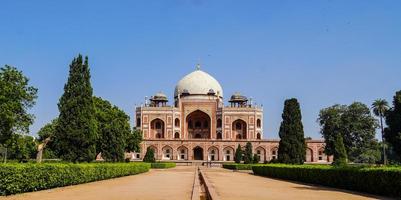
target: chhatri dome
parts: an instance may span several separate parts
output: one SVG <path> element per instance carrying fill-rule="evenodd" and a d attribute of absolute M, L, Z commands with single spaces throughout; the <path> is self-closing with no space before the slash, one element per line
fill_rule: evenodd
<path fill-rule="evenodd" d="M 174 97 L 178 97 L 177 96 L 182 94 L 183 93 L 189 93 L 189 95 L 209 95 L 214 93 L 217 97 L 223 98 L 223 90 L 219 82 L 213 77 L 207 73 L 201 70 L 200 69 L 199 65 L 198 65 L 196 70 L 182 78 L 178 83 L 175 89 Z"/>

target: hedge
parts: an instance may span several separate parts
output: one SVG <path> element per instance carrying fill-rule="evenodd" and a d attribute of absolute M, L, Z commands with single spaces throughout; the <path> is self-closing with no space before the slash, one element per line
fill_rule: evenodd
<path fill-rule="evenodd" d="M 161 169 L 172 168 L 176 167 L 176 163 L 168 162 L 157 162 L 155 163 L 151 163 L 151 168 L 156 169 Z"/>
<path fill-rule="evenodd" d="M 227 169 L 236 170 L 252 170 L 252 166 L 255 164 L 243 164 L 229 163 L 225 163 L 227 164 L 223 164 L 223 168 Z"/>
<path fill-rule="evenodd" d="M 0 195 L 7 195 L 41 190 L 72 185 L 125 176 L 138 174 L 149 171 L 150 167 L 150 164 L 144 163 L 101 163 L 79 164 L 48 163 L 38 164 L 32 164 L 28 163 L 26 164 L 0 164 Z"/>
<path fill-rule="evenodd" d="M 252 167 L 254 174 L 269 177 L 315 184 L 332 187 L 356 191 L 386 196 L 401 197 L 401 168 L 397 167 L 347 167 L 339 168 L 327 166 L 296 165 L 256 165 Z"/>

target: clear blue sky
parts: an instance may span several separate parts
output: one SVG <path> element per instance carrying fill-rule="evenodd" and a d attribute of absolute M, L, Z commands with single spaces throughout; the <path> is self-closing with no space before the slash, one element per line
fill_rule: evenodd
<path fill-rule="evenodd" d="M 205 1 L 201 0 L 141 1 L 28 1 L 2 0 L 0 4 L 0 65 L 8 64 L 20 68 L 31 80 L 31 84 L 39 88 L 37 104 L 32 111 L 37 117 L 30 133 L 35 134 L 38 129 L 58 115 L 57 104 L 67 78 L 69 62 L 79 53 L 89 56 L 94 94 L 109 100 L 127 112 L 132 118 L 134 106 L 142 102 L 144 96 L 163 90 L 172 99 L 175 84 L 180 78 L 194 69 L 197 62 L 201 58 L 202 68 L 219 80 L 223 87 L 227 99 L 232 93 L 239 91 L 264 105 L 265 115 L 265 138 L 277 138 L 285 98 L 297 97 L 301 104 L 306 136 L 319 138 L 319 127 L 316 120 L 320 109 L 337 103 L 344 104 L 360 101 L 369 105 L 375 98 L 384 98 L 390 101 L 396 90 L 401 90 L 401 1 L 352 0 L 268 1 Z"/>

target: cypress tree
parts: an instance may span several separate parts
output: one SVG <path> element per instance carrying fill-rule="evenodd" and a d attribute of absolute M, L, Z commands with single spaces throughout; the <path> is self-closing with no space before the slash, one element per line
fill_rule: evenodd
<path fill-rule="evenodd" d="M 393 99 L 393 107 L 389 110 L 386 113 L 386 124 L 389 126 L 383 131 L 385 132 L 384 136 L 386 141 L 390 144 L 390 148 L 395 154 L 394 158 L 399 160 L 400 162 L 401 160 L 401 91 L 397 91 Z"/>
<path fill-rule="evenodd" d="M 75 57 L 70 65 L 69 76 L 68 80 L 64 87 L 64 93 L 60 99 L 58 106 L 60 112 L 55 133 L 55 143 L 57 148 L 57 152 L 60 158 L 67 161 L 78 162 L 89 162 L 95 159 L 96 155 L 96 146 L 95 146 L 97 137 L 95 111 L 92 95 L 93 91 L 90 81 L 90 74 L 88 60 L 87 56 L 83 62 L 81 54 L 76 59 Z"/>
<path fill-rule="evenodd" d="M 235 158 L 234 156 L 235 163 L 241 163 L 242 159 L 242 153 L 243 155 L 242 149 L 240 145 L 238 145 L 238 146 L 235 153 Z"/>
<path fill-rule="evenodd" d="M 347 164 L 347 155 L 345 147 L 343 140 L 343 138 L 341 134 L 336 134 L 334 144 L 334 160 L 333 165 L 338 166 L 343 166 Z"/>
<path fill-rule="evenodd" d="M 252 144 L 249 142 L 248 141 L 245 147 L 244 156 L 244 164 L 248 164 L 252 163 L 253 159 L 252 148 Z"/>
<path fill-rule="evenodd" d="M 297 99 L 293 98 L 285 101 L 284 112 L 283 110 L 282 118 L 283 120 L 280 127 L 279 135 L 281 139 L 279 145 L 278 154 L 278 158 L 279 162 L 283 163 L 292 164 L 304 164 L 306 157 L 306 146 L 303 127 L 300 106 Z"/>
<path fill-rule="evenodd" d="M 254 154 L 253 159 L 253 163 L 256 164 L 260 162 L 260 156 L 256 154 Z"/>
<path fill-rule="evenodd" d="M 146 162 L 151 163 L 153 163 L 157 162 L 155 161 L 154 152 L 155 154 L 154 150 L 155 149 L 153 149 L 149 147 L 148 147 L 145 155 L 143 161 Z"/>

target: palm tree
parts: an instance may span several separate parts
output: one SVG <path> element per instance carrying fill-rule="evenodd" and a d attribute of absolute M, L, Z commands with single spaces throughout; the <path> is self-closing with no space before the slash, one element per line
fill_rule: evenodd
<path fill-rule="evenodd" d="M 372 105 L 373 112 L 375 115 L 376 116 L 380 118 L 380 125 L 382 137 L 383 155 L 383 161 L 385 165 L 387 164 L 386 145 L 385 146 L 384 135 L 383 118 L 385 114 L 389 108 L 388 102 L 386 100 L 382 99 L 378 99 L 374 101 Z"/>

